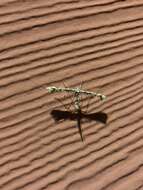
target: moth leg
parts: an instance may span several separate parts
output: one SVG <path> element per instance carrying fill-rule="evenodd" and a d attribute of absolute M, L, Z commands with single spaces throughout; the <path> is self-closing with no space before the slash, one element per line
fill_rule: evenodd
<path fill-rule="evenodd" d="M 67 110 L 72 111 L 70 110 L 72 102 L 72 101 L 72 99 L 70 103 L 68 103 L 67 108 Z M 68 88 L 68 86 L 64 81 L 63 83 L 64 87 L 67 88 Z M 68 92 L 66 92 L 68 98 L 69 93 L 68 95 Z"/>
<path fill-rule="evenodd" d="M 63 103 L 61 100 L 62 99 L 56 98 L 55 98 L 63 107 L 64 105 L 64 107 L 67 112 L 67 106 L 64 104 Z"/>
<path fill-rule="evenodd" d="M 75 98 L 74 93 L 72 97 L 71 95 L 71 99 L 70 97 L 71 100 L 68 106 L 68 108 L 71 112 L 72 110 L 69 108 L 73 107 L 74 110 Z M 65 88 L 69 88 L 68 87 L 64 81 L 63 83 Z M 67 92 L 66 92 L 67 94 L 69 93 Z"/>
<path fill-rule="evenodd" d="M 89 96 L 88 98 L 88 102 L 86 106 L 86 110 L 85 113 L 89 112 L 88 111 L 88 110 L 91 100 L 94 96 Z M 100 89 L 98 89 L 97 88 L 96 93 L 99 93 L 100 91 Z"/>
<path fill-rule="evenodd" d="M 94 97 L 91 96 L 86 99 L 88 99 L 86 107 L 86 109 L 85 113 L 89 112 L 88 111 L 89 105 L 91 101 L 91 99 Z"/>
<path fill-rule="evenodd" d="M 83 104 L 83 94 L 79 94 L 79 104 L 81 108 Z M 79 88 L 81 90 L 83 86 L 84 82 L 82 80 Z"/>
<path fill-rule="evenodd" d="M 72 105 L 73 109 L 75 108 L 75 98 L 74 94 L 71 98 L 71 103 L 69 107 L 70 109 Z"/>

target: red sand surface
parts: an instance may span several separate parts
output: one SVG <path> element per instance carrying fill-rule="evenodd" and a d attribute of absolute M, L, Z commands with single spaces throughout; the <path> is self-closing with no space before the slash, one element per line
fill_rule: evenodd
<path fill-rule="evenodd" d="M 143 190 L 143 0 L 137 0 L 19 0 L 1 0 L 0 3 L 0 190 Z M 54 118 L 51 112 L 56 109 L 60 113 L 64 113 L 64 107 L 54 99 L 59 97 L 65 105 L 71 101 L 69 96 L 64 96 L 64 94 L 47 94 L 46 86 L 63 86 L 63 81 L 70 87 L 76 87 L 80 85 L 81 81 L 84 81 L 83 88 L 92 91 L 100 89 L 103 94 L 107 95 L 107 100 L 103 103 L 97 98 L 92 99 L 89 106 L 88 111 L 81 120 L 82 133 L 84 140 L 82 143 L 76 119 L 77 115 L 68 111 L 68 117 L 75 117 L 70 120 L 66 117 L 61 122 L 55 122 Z M 97 113 L 102 112 L 108 117 L 107 122 L 103 123 L 91 118 L 87 120 L 88 115 Z M 83 101 L 82 110 L 86 110 L 87 97 L 83 96 Z"/>

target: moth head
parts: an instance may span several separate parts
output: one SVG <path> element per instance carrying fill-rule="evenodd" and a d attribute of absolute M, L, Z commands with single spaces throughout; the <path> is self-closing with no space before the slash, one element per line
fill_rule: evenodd
<path fill-rule="evenodd" d="M 101 100 L 105 100 L 106 98 L 106 96 L 105 95 L 101 95 L 100 98 Z"/>
<path fill-rule="evenodd" d="M 53 86 L 45 88 L 47 89 L 49 93 L 53 93 L 57 91 L 57 88 Z"/>

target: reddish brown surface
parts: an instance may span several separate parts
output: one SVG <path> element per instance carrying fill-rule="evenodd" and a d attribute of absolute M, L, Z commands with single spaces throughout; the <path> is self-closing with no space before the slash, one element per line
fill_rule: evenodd
<path fill-rule="evenodd" d="M 143 84 L 143 1 L 141 0 L 68 0 L 1 0 L 0 3 L 0 190 L 120 190 L 143 190 L 143 94 L 142 90 Z M 56 108 L 63 110 L 64 109 L 53 97 L 59 97 L 65 103 L 70 101 L 69 97 L 64 98 L 63 94 L 49 95 L 44 87 L 53 85 L 61 87 L 64 80 L 68 86 L 73 87 L 79 86 L 81 81 L 84 81 L 84 88 L 93 91 L 99 88 L 109 98 L 103 103 L 96 98 L 92 100 L 89 107 L 88 114 L 101 111 L 107 114 L 108 118 L 106 125 L 93 120 L 82 122 L 82 126 L 84 141 L 82 143 L 78 130 L 76 121 L 70 121 L 66 120 L 57 124 L 49 113 Z M 85 103 L 82 107 L 84 111 Z"/>

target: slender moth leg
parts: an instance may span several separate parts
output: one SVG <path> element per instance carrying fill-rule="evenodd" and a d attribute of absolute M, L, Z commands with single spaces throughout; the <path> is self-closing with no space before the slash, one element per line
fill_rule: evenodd
<path fill-rule="evenodd" d="M 59 102 L 60 102 L 61 105 L 64 106 L 64 107 L 67 112 L 68 109 L 67 108 L 59 98 L 54 98 Z"/>
<path fill-rule="evenodd" d="M 87 114 L 89 106 L 90 102 L 93 97 L 91 96 L 90 96 L 86 99 L 88 99 L 87 102 L 85 114 L 86 112 Z"/>
<path fill-rule="evenodd" d="M 82 107 L 83 103 L 83 94 L 79 94 L 79 99 L 80 109 Z M 82 81 L 79 88 L 80 88 L 81 91 L 84 83 L 84 82 Z"/>
<path fill-rule="evenodd" d="M 73 107 L 73 103 L 74 97 L 69 98 L 71 99 L 71 101 L 68 105 L 68 110 L 71 111 L 71 109 L 70 109 L 72 105 Z M 67 84 L 64 82 L 63 83 L 64 87 L 67 88 L 68 88 Z M 68 92 L 65 93 L 70 94 Z"/>

